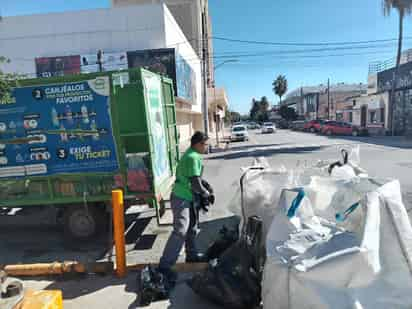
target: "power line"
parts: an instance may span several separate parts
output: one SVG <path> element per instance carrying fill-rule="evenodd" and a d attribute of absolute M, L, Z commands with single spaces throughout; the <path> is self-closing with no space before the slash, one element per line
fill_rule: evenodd
<path fill-rule="evenodd" d="M 366 44 L 373 43 L 396 42 L 399 40 L 395 38 L 391 39 L 372 40 L 358 41 L 336 42 L 329 42 L 307 43 L 295 43 L 280 42 L 258 41 L 244 40 L 221 37 L 217 36 L 213 36 L 213 39 L 223 41 L 241 43 L 261 45 L 265 45 L 286 46 L 324 46 L 337 45 Z M 412 37 L 404 37 L 404 40 L 412 39 Z"/>

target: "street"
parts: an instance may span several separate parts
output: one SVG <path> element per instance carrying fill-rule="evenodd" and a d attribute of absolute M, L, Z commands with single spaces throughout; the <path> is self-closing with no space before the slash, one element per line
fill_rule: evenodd
<path fill-rule="evenodd" d="M 248 142 L 232 143 L 227 151 L 223 150 L 207 155 L 205 159 L 205 177 L 215 188 L 217 203 L 208 214 L 202 217 L 203 227 L 200 236 L 201 247 L 205 249 L 223 224 L 235 224 L 236 220 L 231 214 L 227 207 L 236 191 L 241 173 L 241 167 L 250 165 L 255 157 L 265 157 L 273 167 L 283 165 L 287 168 L 297 167 L 298 162 L 315 162 L 320 159 L 340 159 L 339 150 L 346 145 L 360 145 L 361 166 L 368 171 L 371 176 L 382 178 L 395 178 L 400 180 L 405 204 L 408 209 L 412 209 L 412 179 L 409 174 L 412 170 L 412 141 L 398 138 L 384 137 L 326 137 L 309 133 L 295 132 L 287 130 L 279 130 L 274 134 L 261 135 L 259 131 L 252 132 Z M 107 243 L 105 237 L 95 244 L 76 248 L 68 248 L 64 246 L 61 233 L 56 227 L 46 228 L 32 223 L 29 227 L 11 227 L 12 218 L 6 218 L 9 226 L 5 228 L 1 217 L 0 250 L 0 264 L 11 263 L 50 262 L 68 260 L 90 261 L 107 259 L 113 254 L 104 249 Z M 111 277 L 90 277 L 86 279 L 63 281 L 51 281 L 49 277 L 26 281 L 26 286 L 36 288 L 61 289 L 65 300 L 63 308 L 136 308 L 136 273 L 131 273 L 125 282 Z M 126 234 L 127 248 L 127 260 L 129 264 L 142 263 L 157 263 L 171 227 L 157 227 L 152 210 L 139 214 L 127 214 L 128 229 Z M 215 308 L 214 306 L 196 296 L 181 280 L 173 294 L 171 300 L 154 304 L 149 308 Z M 35 219 L 28 217 L 25 221 L 33 223 Z"/>

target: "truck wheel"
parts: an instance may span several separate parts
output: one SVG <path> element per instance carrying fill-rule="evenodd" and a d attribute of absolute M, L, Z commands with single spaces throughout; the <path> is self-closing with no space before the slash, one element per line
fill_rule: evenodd
<path fill-rule="evenodd" d="M 64 225 L 64 235 L 66 241 L 85 241 L 90 240 L 100 232 L 104 231 L 107 226 L 108 221 L 104 206 L 97 206 L 91 205 L 87 207 L 80 205 L 73 205 L 65 208 L 64 213 L 63 219 Z"/>

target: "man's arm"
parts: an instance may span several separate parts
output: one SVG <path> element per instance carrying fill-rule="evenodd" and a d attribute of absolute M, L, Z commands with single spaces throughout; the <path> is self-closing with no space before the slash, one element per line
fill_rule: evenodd
<path fill-rule="evenodd" d="M 203 185 L 202 180 L 200 176 L 195 176 L 191 178 L 191 183 L 192 191 L 197 194 L 202 195 L 200 196 L 206 197 L 210 196 L 211 193 L 207 190 L 207 188 Z"/>

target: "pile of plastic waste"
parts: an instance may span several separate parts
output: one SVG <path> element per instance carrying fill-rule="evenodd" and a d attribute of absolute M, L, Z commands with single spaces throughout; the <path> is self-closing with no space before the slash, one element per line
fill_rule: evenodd
<path fill-rule="evenodd" d="M 412 308 L 412 227 L 402 200 L 400 185 L 397 180 L 379 179 L 369 176 L 366 171 L 359 167 L 359 147 L 342 152 L 342 160 L 301 164 L 294 169 L 272 168 L 263 161 L 258 161 L 251 167 L 246 169 L 239 189 L 231 207 L 232 211 L 243 218 L 240 240 L 210 265 L 208 270 L 194 278 L 191 285 L 196 292 L 227 308 L 253 308 L 259 304 L 268 309 L 287 308 Z M 260 242 L 248 247 L 251 238 L 246 232 L 250 219 L 261 222 Z M 252 265 L 254 277 L 238 265 Z M 253 257 L 259 259 L 259 263 L 252 263 Z M 243 243 L 244 251 L 238 253 Z"/>

